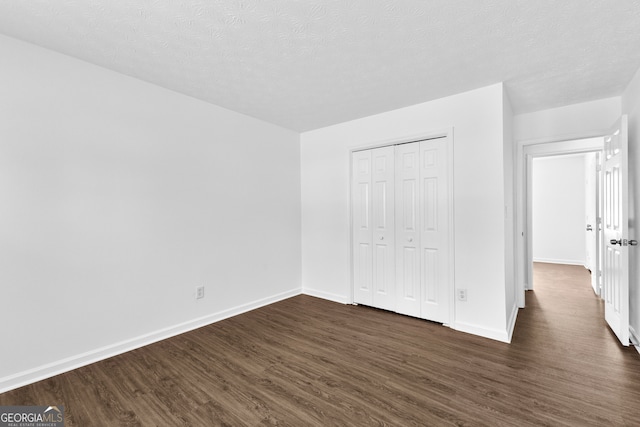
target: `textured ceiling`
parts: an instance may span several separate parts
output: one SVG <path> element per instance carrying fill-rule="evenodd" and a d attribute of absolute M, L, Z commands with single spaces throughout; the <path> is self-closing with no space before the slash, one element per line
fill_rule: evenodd
<path fill-rule="evenodd" d="M 300 131 L 312 129 L 426 101 L 504 81 L 517 114 L 621 94 L 640 64 L 640 0 L 407 0 L 385 1 L 355 0 L 251 0 L 241 1 L 189 0 L 175 1 L 141 0 L 1 0 L 0 5 L 0 32 L 245 114 Z"/>

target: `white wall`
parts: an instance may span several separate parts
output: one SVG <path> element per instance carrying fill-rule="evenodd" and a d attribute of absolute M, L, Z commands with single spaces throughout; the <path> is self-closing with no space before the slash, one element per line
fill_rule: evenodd
<path fill-rule="evenodd" d="M 622 109 L 629 119 L 629 182 L 631 198 L 629 209 L 629 216 L 630 220 L 629 231 L 630 239 L 640 240 L 640 231 L 637 224 L 640 211 L 640 175 L 638 171 L 640 167 L 640 70 L 638 70 L 622 96 Z M 640 250 L 636 247 L 630 250 L 630 322 L 633 338 L 637 346 L 640 342 Z"/>
<path fill-rule="evenodd" d="M 516 143 L 545 141 L 543 142 L 557 141 L 563 139 L 576 139 L 594 136 L 602 136 L 604 131 L 614 124 L 621 114 L 620 96 L 598 100 L 530 113 L 514 116 L 514 138 Z"/>
<path fill-rule="evenodd" d="M 585 183 L 585 154 L 581 155 L 542 157 L 533 159 L 532 184 L 533 260 L 539 262 L 584 265 L 585 261 L 586 240 L 585 235 L 586 190 Z"/>
<path fill-rule="evenodd" d="M 469 92 L 301 134 L 302 204 L 302 280 L 304 292 L 344 302 L 351 301 L 349 225 L 349 164 L 350 148 L 367 146 L 387 140 L 453 128 L 454 150 L 454 173 L 455 287 L 468 289 L 468 301 L 456 303 L 452 327 L 498 339 L 507 340 L 505 305 L 505 170 L 503 136 L 503 86 L 498 84 Z"/>
<path fill-rule="evenodd" d="M 299 134 L 0 35 L 0 273 L 0 344 L 0 391 L 238 312 L 301 292 Z M 206 286 L 205 299 L 195 301 L 195 285 Z"/>

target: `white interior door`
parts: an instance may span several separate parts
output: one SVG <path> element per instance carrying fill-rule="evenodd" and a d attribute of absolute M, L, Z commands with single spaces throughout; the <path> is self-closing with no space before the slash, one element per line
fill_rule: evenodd
<path fill-rule="evenodd" d="M 450 280 L 449 275 L 449 250 L 448 175 L 447 170 L 448 162 L 447 151 L 449 147 L 448 138 L 440 138 L 420 142 L 420 193 L 420 210 L 421 216 L 420 225 L 421 281 L 421 317 L 430 320 L 445 323 L 449 322 L 449 306 L 451 297 L 449 289 Z"/>
<path fill-rule="evenodd" d="M 627 116 L 623 115 L 611 130 L 610 134 L 605 137 L 604 160 L 604 222 L 603 226 L 605 247 L 603 272 L 604 283 L 605 319 L 624 347 L 629 345 L 629 257 L 628 234 L 628 165 Z"/>
<path fill-rule="evenodd" d="M 597 259 L 596 257 L 597 265 L 597 294 L 602 298 L 604 293 L 603 290 L 603 274 L 604 252 L 605 243 L 604 238 L 603 224 L 604 210 L 603 169 L 604 153 L 599 151 L 596 155 L 597 184 L 596 182 L 597 190 L 596 192 L 597 196 L 597 241 Z"/>
<path fill-rule="evenodd" d="M 403 314 L 420 317 L 420 261 L 419 202 L 420 156 L 420 146 L 418 142 L 399 145 L 395 147 L 396 177 L 396 282 L 396 311 Z"/>
<path fill-rule="evenodd" d="M 369 150 L 352 153 L 352 222 L 353 262 L 354 302 L 367 305 L 373 305 L 373 280 L 372 219 L 371 187 L 372 173 L 372 152 Z"/>
<path fill-rule="evenodd" d="M 394 210 L 395 206 L 394 197 L 394 146 L 389 146 L 372 150 L 372 180 L 373 242 L 373 306 L 388 310 L 395 311 L 395 227 Z"/>

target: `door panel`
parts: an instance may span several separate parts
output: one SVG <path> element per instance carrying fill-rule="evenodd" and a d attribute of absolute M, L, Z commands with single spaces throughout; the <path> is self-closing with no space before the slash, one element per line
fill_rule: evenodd
<path fill-rule="evenodd" d="M 419 195 L 418 191 L 419 183 L 419 143 L 401 144 L 395 147 L 396 163 L 396 285 L 397 292 L 396 303 L 396 311 L 400 313 L 420 317 L 420 261 L 419 256 L 420 252 L 418 226 Z"/>
<path fill-rule="evenodd" d="M 438 285 L 439 281 L 438 274 L 439 268 L 438 255 L 438 251 L 433 249 L 425 249 L 423 253 L 423 286 L 425 290 L 424 299 L 424 303 L 438 304 Z"/>
<path fill-rule="evenodd" d="M 372 227 L 371 220 L 372 216 L 371 189 L 371 182 L 372 174 L 371 167 L 372 154 L 370 150 L 352 153 L 352 215 L 353 221 L 352 226 L 353 258 L 354 302 L 369 305 L 373 304 L 373 270 Z"/>
<path fill-rule="evenodd" d="M 401 195 L 402 199 L 402 205 L 401 210 L 403 219 L 401 227 L 404 230 L 412 232 L 418 231 L 416 229 L 417 207 L 416 203 L 417 187 L 417 179 L 411 178 L 402 178 L 402 191 Z"/>
<path fill-rule="evenodd" d="M 402 277 L 403 275 L 403 284 L 401 287 L 401 300 L 405 301 L 404 305 L 400 304 L 400 310 L 404 310 L 405 314 L 409 314 L 417 316 L 417 312 L 411 308 L 416 307 L 419 293 L 419 270 L 417 265 L 418 259 L 416 248 L 405 245 L 402 250 L 403 268 Z"/>
<path fill-rule="evenodd" d="M 604 242 L 606 246 L 603 266 L 605 305 L 605 319 L 624 347 L 629 345 L 629 257 L 628 234 L 628 163 L 627 116 L 624 114 L 605 138 L 604 159 Z"/>
<path fill-rule="evenodd" d="M 438 203 L 438 178 L 424 178 L 423 182 L 424 212 L 424 231 L 437 231 Z"/>
<path fill-rule="evenodd" d="M 373 207 L 373 242 L 375 242 L 375 249 L 373 253 L 373 268 L 374 272 L 373 291 L 373 303 L 375 307 L 391 310 L 395 310 L 395 224 L 394 205 L 395 201 L 394 174 L 394 147 L 383 147 L 372 150 L 372 160 L 373 164 L 372 181 L 374 188 L 372 201 Z"/>
<path fill-rule="evenodd" d="M 443 323 L 449 323 L 450 290 L 449 275 L 449 213 L 447 159 L 449 146 L 448 138 L 440 138 L 420 142 L 421 164 L 420 172 L 421 186 L 420 211 L 422 215 L 420 238 L 420 245 L 423 256 L 423 269 L 421 277 L 421 317 L 426 319 Z"/>

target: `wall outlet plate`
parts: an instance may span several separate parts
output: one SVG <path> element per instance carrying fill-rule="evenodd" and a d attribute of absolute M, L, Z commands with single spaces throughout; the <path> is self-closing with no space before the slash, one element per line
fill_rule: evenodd
<path fill-rule="evenodd" d="M 467 299 L 467 290 L 465 289 L 459 289 L 461 288 L 457 289 L 457 299 L 460 301 L 466 301 Z"/>
<path fill-rule="evenodd" d="M 196 299 L 200 299 L 204 298 L 204 286 L 200 286 L 196 287 Z"/>

